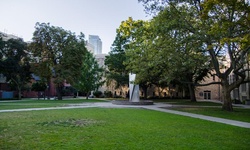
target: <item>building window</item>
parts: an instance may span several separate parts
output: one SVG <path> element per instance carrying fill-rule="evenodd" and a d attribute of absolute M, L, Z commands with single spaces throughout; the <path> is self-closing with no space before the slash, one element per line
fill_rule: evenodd
<path fill-rule="evenodd" d="M 211 99 L 211 91 L 204 91 L 204 99 Z"/>

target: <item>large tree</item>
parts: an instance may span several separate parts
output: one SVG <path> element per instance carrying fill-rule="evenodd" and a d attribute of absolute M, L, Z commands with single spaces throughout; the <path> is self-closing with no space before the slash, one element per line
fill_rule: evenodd
<path fill-rule="evenodd" d="M 33 55 L 34 65 L 36 69 L 36 74 L 42 77 L 47 79 L 48 83 L 53 77 L 53 81 L 56 86 L 58 99 L 62 99 L 62 89 L 65 81 L 72 84 L 77 81 L 81 74 L 80 69 L 82 65 L 82 60 L 84 55 L 86 51 L 84 37 L 82 33 L 77 37 L 75 34 L 60 27 L 51 26 L 49 23 L 36 23 L 35 29 L 30 47 L 30 49 Z"/>
<path fill-rule="evenodd" d="M 0 34 L 0 67 L 1 67 L 0 71 L 6 78 L 9 83 L 15 86 L 18 91 L 18 99 L 21 99 L 21 93 L 25 85 L 29 82 L 30 82 L 31 76 L 30 66 L 29 59 L 29 55 L 27 51 L 27 43 L 26 43 L 21 39 L 15 39 L 3 40 Z"/>
<path fill-rule="evenodd" d="M 124 36 L 120 29 L 122 25 L 122 22 L 120 26 L 116 31 L 116 36 L 114 41 L 112 45 L 111 51 L 110 51 L 108 56 L 106 56 L 105 60 L 105 64 L 107 67 L 106 76 L 108 84 L 109 83 L 113 83 L 113 81 L 116 85 L 115 87 L 117 88 L 128 85 L 129 83 L 129 79 L 128 72 L 126 69 L 126 65 L 123 63 L 125 62 L 127 58 L 125 54 L 125 51 L 128 47 L 129 39 L 126 38 L 126 36 Z"/>
<path fill-rule="evenodd" d="M 86 92 L 86 99 L 88 99 L 90 92 L 97 89 L 104 84 L 103 76 L 104 70 L 102 67 L 100 67 L 98 63 L 92 53 L 87 51 L 83 59 L 82 67 L 80 68 L 81 74 L 80 78 L 75 82 L 73 86 L 79 91 L 84 92 Z"/>
<path fill-rule="evenodd" d="M 184 88 L 183 83 L 188 84 L 191 101 L 196 101 L 195 94 L 195 84 L 206 76 L 202 72 L 208 72 L 207 65 L 207 58 L 202 47 L 202 43 L 196 40 L 191 33 L 185 30 L 175 28 L 177 21 L 173 19 L 177 12 L 169 9 L 164 10 L 149 22 L 140 20 L 136 21 L 130 20 L 124 21 L 124 25 L 120 28 L 123 33 L 123 35 L 130 39 L 129 46 L 126 52 L 127 59 L 126 63 L 128 69 L 137 74 L 136 82 L 145 85 L 145 84 L 149 85 L 153 84 L 159 87 L 166 87 L 174 81 Z M 186 8 L 185 7 L 181 7 L 182 15 L 187 15 Z M 203 64 L 198 66 L 195 64 Z"/>
<path fill-rule="evenodd" d="M 162 63 L 164 64 L 163 70 L 162 79 L 169 82 L 173 81 L 177 81 L 177 83 L 186 84 L 188 85 L 189 93 L 191 101 L 196 101 L 195 92 L 195 87 L 198 83 L 200 81 L 204 79 L 209 71 L 210 63 L 204 47 L 202 42 L 198 38 L 198 37 L 185 27 L 186 25 L 186 20 L 190 22 L 194 22 L 196 14 L 194 14 L 192 9 L 185 5 L 176 7 L 170 5 L 160 12 L 151 22 L 154 29 L 154 33 L 156 34 L 153 45 L 153 47 L 157 50 L 151 53 L 157 53 L 155 60 L 160 58 Z M 178 15 L 185 17 L 185 20 L 174 19 Z"/>
<path fill-rule="evenodd" d="M 221 81 L 220 83 L 222 87 L 223 91 L 223 98 L 224 100 L 222 108 L 225 110 L 232 111 L 232 103 L 230 95 L 230 92 L 234 89 L 238 87 L 243 83 L 248 82 L 246 79 L 246 75 L 249 69 L 245 69 L 247 62 L 246 60 L 247 54 L 250 50 L 250 43 L 249 26 L 250 22 L 249 17 L 250 10 L 249 1 L 243 0 L 181 0 L 183 1 L 175 0 L 165 0 L 161 1 L 145 0 L 138 0 L 143 3 L 145 7 L 148 12 L 152 10 L 155 12 L 158 11 L 163 11 L 167 7 L 173 7 L 177 13 L 173 19 L 178 20 L 177 24 L 176 29 L 182 29 L 187 30 L 197 37 L 197 40 L 202 41 L 204 49 L 205 48 L 212 63 L 212 66 Z M 189 19 L 190 16 L 184 16 L 178 11 L 178 7 L 184 6 L 184 4 L 188 8 L 193 10 L 193 14 L 196 14 L 191 21 Z M 235 74 L 239 79 L 231 82 L 228 81 L 230 74 Z M 222 70 L 223 59 L 227 59 L 228 63 Z"/>
<path fill-rule="evenodd" d="M 151 44 L 153 43 L 152 39 L 153 33 L 150 27 L 150 25 L 149 21 L 137 20 L 133 20 L 132 18 L 128 18 L 127 20 L 122 22 L 119 28 L 119 32 L 122 34 L 125 39 L 128 39 L 128 45 L 125 52 L 127 58 L 125 62 L 123 63 L 126 65 L 126 69 L 131 72 L 136 74 L 136 78 L 135 82 L 140 85 L 140 86 L 143 90 L 144 95 L 144 99 L 147 99 L 147 88 L 153 84 L 157 86 L 161 85 L 160 84 L 161 65 L 157 65 L 155 63 L 153 66 L 153 61 L 154 55 L 151 50 Z"/>

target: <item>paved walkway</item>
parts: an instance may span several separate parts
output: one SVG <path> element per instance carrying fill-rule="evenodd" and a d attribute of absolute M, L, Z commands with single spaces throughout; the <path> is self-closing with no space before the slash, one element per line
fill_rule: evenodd
<path fill-rule="evenodd" d="M 239 121 L 238 121 L 227 119 L 202 115 L 190 113 L 166 109 L 173 106 L 169 104 L 160 103 L 156 103 L 153 105 L 145 105 L 141 106 L 129 105 L 115 105 L 110 102 L 99 102 L 97 103 L 90 103 L 74 104 L 62 107 L 58 107 L 38 108 L 34 108 L 20 109 L 4 110 L 0 110 L 0 113 L 7 112 L 13 112 L 26 111 L 45 110 L 65 109 L 85 108 L 99 107 L 104 108 L 142 108 L 152 110 L 169 113 L 179 115 L 206 120 L 221 123 L 236 126 L 246 128 L 250 128 L 250 123 Z"/>

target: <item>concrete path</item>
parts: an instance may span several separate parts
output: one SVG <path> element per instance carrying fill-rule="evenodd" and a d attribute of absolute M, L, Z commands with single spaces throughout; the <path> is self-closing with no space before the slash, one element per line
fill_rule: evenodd
<path fill-rule="evenodd" d="M 96 103 L 91 103 L 73 104 L 62 107 L 58 107 L 38 108 L 34 108 L 20 109 L 4 110 L 0 110 L 0 113 L 7 112 L 13 112 L 26 111 L 45 110 L 67 109 L 84 108 L 100 107 L 103 108 L 142 108 L 152 110 L 169 113 L 179 115 L 206 120 L 214 122 L 216 122 L 231 125 L 246 128 L 250 128 L 250 123 L 239 121 L 238 121 L 227 119 L 202 115 L 190 113 L 166 109 L 173 106 L 169 104 L 160 103 L 156 103 L 153 105 L 134 106 L 132 105 L 115 105 L 110 102 L 98 102 Z"/>
<path fill-rule="evenodd" d="M 194 118 L 198 118 L 199 119 L 211 121 L 215 122 L 222 123 L 235 126 L 247 128 L 250 128 L 250 123 L 246 122 L 238 121 L 227 119 L 226 119 L 215 117 L 208 116 L 204 115 L 196 114 L 185 112 L 178 111 L 167 109 L 168 105 L 167 108 L 165 105 L 165 107 L 161 105 L 160 104 L 157 108 L 157 103 L 156 106 L 150 107 L 143 107 L 151 110 L 153 110 L 169 113 L 179 115 L 186 116 Z"/>

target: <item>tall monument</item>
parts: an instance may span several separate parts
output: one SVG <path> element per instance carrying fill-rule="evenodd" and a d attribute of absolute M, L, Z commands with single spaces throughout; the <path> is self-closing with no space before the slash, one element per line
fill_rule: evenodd
<path fill-rule="evenodd" d="M 139 86 L 138 84 L 134 84 L 135 78 L 136 78 L 136 74 L 134 74 L 130 73 L 129 76 L 129 91 L 130 95 L 129 100 L 131 102 L 138 102 L 140 101 L 139 92 Z"/>
<path fill-rule="evenodd" d="M 153 105 L 153 101 L 151 101 L 145 100 L 141 101 L 139 95 L 140 90 L 139 89 L 139 85 L 134 83 L 134 82 L 136 78 L 136 74 L 134 74 L 130 73 L 129 76 L 129 98 L 128 102 L 127 100 L 123 101 L 125 100 L 116 100 L 112 101 L 113 104 L 120 105 Z"/>

